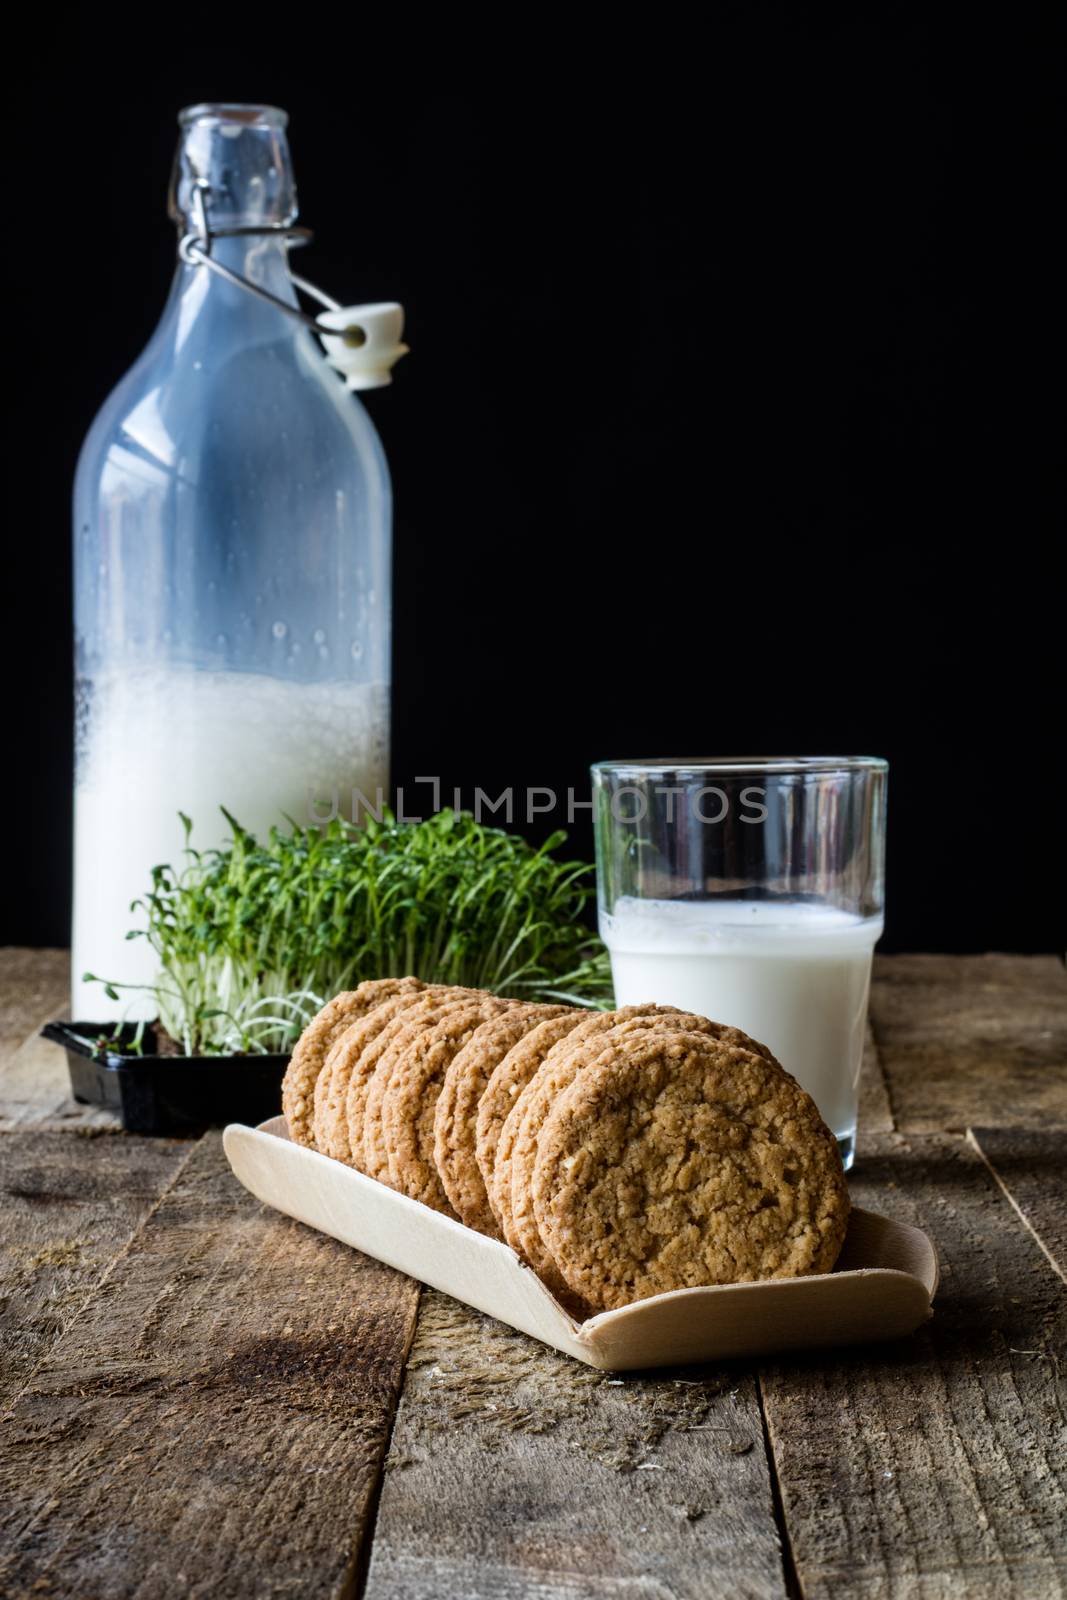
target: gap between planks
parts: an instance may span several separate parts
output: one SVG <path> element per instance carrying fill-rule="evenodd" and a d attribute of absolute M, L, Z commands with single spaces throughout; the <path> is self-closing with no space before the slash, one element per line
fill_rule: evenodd
<path fill-rule="evenodd" d="M 1067 1335 L 1067 1294 L 1032 1233 L 1023 1229 L 986 1165 L 967 1141 L 951 1135 L 918 1135 L 869 1143 L 852 1178 L 858 1202 L 927 1229 L 937 1244 L 944 1272 L 932 1320 L 910 1340 L 769 1362 L 760 1373 L 766 1413 L 802 1595 L 808 1600 L 911 1593 L 1058 1600 L 1067 1577 L 1062 1531 L 1067 1505 L 1067 1431 L 1064 1427 L 1057 1358 Z"/>
<path fill-rule="evenodd" d="M 0 1477 L 0 1593 L 53 1586 L 74 1600 L 209 1592 L 219 1600 L 279 1592 L 345 1595 L 359 1584 L 359 1555 L 412 1332 L 417 1289 L 409 1280 L 261 1206 L 233 1180 L 216 1134 L 195 1144 L 181 1172 L 76 1319 L 40 1363 L 8 1415 Z"/>
<path fill-rule="evenodd" d="M 1023 1226 L 1035 1240 L 1060 1278 L 1067 1284 L 1067 1252 L 1063 1248 L 1067 1235 L 1067 1206 L 1063 1187 L 1067 1164 L 1067 1130 L 1032 1133 L 1028 1130 L 967 1129 L 967 1140 L 986 1166 Z M 1013 1148 L 1028 1156 L 1028 1167 L 1023 1179 L 1014 1178 L 1009 1153 Z M 1037 1165 L 1044 1175 L 1046 1164 L 1050 1171 L 1035 1182 L 1034 1169 Z M 1054 1152 L 1054 1161 L 1045 1162 L 1044 1158 Z M 1014 1192 L 1012 1182 L 1024 1192 Z"/>
<path fill-rule="evenodd" d="M 366 1600 L 436 1600 L 443 1595 L 462 1595 L 465 1600 L 664 1600 L 667 1595 L 705 1600 L 788 1600 L 756 1385 L 751 1368 L 740 1362 L 646 1374 L 608 1374 L 589 1369 L 435 1292 L 426 1290 L 388 1454 L 365 1592 Z"/>
<path fill-rule="evenodd" d="M 377 1465 L 377 1473 L 368 1495 L 365 1536 L 359 1541 L 337 1600 L 364 1600 L 366 1591 L 372 1551 L 376 1535 L 387 1461 L 392 1448 L 397 1418 L 402 1400 L 408 1364 L 417 1336 L 423 1300 L 427 1290 L 418 1282 L 415 1286 L 415 1302 L 409 1324 L 407 1342 L 403 1352 L 402 1362 L 383 1446 Z"/>
<path fill-rule="evenodd" d="M 773 1509 L 780 1543 L 785 1591 L 788 1600 L 804 1600 L 785 1509 L 777 1459 L 772 1440 L 762 1373 L 756 1372 L 756 1387 L 761 1419 L 763 1443 L 769 1471 Z"/>
<path fill-rule="evenodd" d="M 896 1132 L 891 1115 L 891 1076 L 871 1035 L 864 1057 L 860 1156 L 851 1181 L 861 1203 L 931 1229 L 945 1272 L 932 1324 L 903 1345 L 779 1361 L 760 1369 L 759 1391 L 788 1579 L 803 1600 L 838 1600 L 852 1594 L 917 1592 L 1060 1597 L 1067 1569 L 1057 1554 L 1057 1521 L 1067 1510 L 1067 1472 L 1056 1348 L 1067 1324 L 1061 1271 L 1052 1252 L 979 1139 L 1020 1157 L 1046 1140 L 1045 1174 L 1057 1135 L 1010 1129 L 1000 1134 L 909 1136 Z M 954 1460 L 960 1482 L 970 1482 L 973 1498 L 957 1505 L 939 1478 L 940 1464 L 927 1479 L 922 1453 L 930 1442 L 936 1461 Z M 1032 1210 L 1063 1220 L 1050 1184 L 1035 1195 Z M 966 1372 L 979 1384 L 981 1399 L 968 1420 Z M 910 1407 L 895 1406 L 899 1385 L 914 1391 Z M 886 1523 L 879 1502 L 891 1494 L 897 1502 Z M 1028 1440 L 1015 1413 L 1021 1404 L 1032 1429 Z M 983 1502 L 980 1482 L 995 1486 L 988 1509 Z M 990 1270 L 1001 1291 L 1001 1305 L 990 1294 Z M 871 1463 L 880 1447 L 892 1465 Z M 1017 1162 L 1032 1180 L 1033 1162 Z M 974 1434 L 957 1426 L 957 1410 Z M 1016 1473 L 1013 1451 L 1026 1458 Z"/>
<path fill-rule="evenodd" d="M 780 1428 L 782 1422 L 781 1411 L 782 1395 L 780 1385 L 776 1385 L 771 1376 L 760 1381 L 760 1414 L 761 1434 L 765 1426 L 773 1447 L 766 1458 L 768 1470 L 779 1478 L 778 1488 L 785 1507 L 785 1493 L 795 1497 L 796 1483 L 789 1471 L 781 1471 L 778 1454 L 774 1447 L 774 1437 L 772 1414 L 776 1416 Z M 821 1585 L 829 1570 L 825 1565 L 820 1567 L 820 1550 L 817 1540 L 814 1544 L 810 1537 L 811 1529 L 799 1521 L 793 1528 L 797 1570 L 808 1575 L 804 1590 L 805 1596 L 823 1593 Z M 986 1175 L 985 1181 L 988 1186 L 990 1174 L 995 1179 L 999 1189 L 993 1191 L 998 1209 L 1003 1206 L 1004 1199 L 1008 1200 L 1012 1208 L 1012 1227 L 1017 1230 L 1018 1220 L 1022 1220 L 1026 1227 L 1025 1237 L 1030 1243 L 1030 1250 L 1037 1243 L 1048 1256 L 1047 1248 L 1028 1220 L 995 1166 L 990 1164 L 987 1153 L 978 1146 Z M 882 1063 L 878 1062 L 878 1076 L 885 1099 L 884 1114 L 868 1109 L 866 1125 L 870 1132 L 877 1130 L 880 1122 L 885 1133 L 890 1135 L 894 1126 L 892 1111 L 892 1082 L 883 1069 Z M 995 1562 L 991 1568 L 979 1553 L 979 1563 L 972 1574 L 977 1584 L 989 1578 L 991 1593 L 994 1580 L 1002 1586 L 996 1591 L 1005 1593 L 1024 1592 L 1015 1588 L 1015 1574 Z M 367 1550 L 367 1543 L 357 1546 L 345 1574 L 340 1577 L 341 1588 L 337 1592 L 348 1595 L 358 1592 L 363 1578 L 362 1569 Z M 897 1133 L 896 1138 L 889 1138 L 888 1143 L 880 1158 L 883 1162 L 894 1164 L 884 1166 L 884 1173 L 889 1174 L 899 1162 L 906 1166 L 908 1157 L 912 1152 L 908 1140 Z M 938 1140 L 915 1139 L 914 1144 L 934 1152 L 930 1157 L 935 1166 L 946 1161 L 951 1165 L 952 1146 L 962 1146 L 962 1137 Z M 839 1501 L 831 1503 L 830 1512 L 839 1516 L 841 1512 L 840 1499 L 856 1492 L 855 1482 L 844 1481 L 841 1486 Z M 846 1371 L 851 1375 L 864 1368 L 849 1359 L 854 1353 L 848 1352 L 839 1364 L 835 1364 L 840 1374 Z M 780 1433 L 778 1440 L 778 1450 L 784 1446 L 791 1449 L 797 1440 L 797 1430 L 790 1428 Z M 1046 1583 L 1049 1576 L 1047 1566 L 1040 1570 L 1030 1567 L 1029 1576 L 1034 1582 Z M 1027 1357 L 1040 1365 L 1040 1356 L 1034 1357 L 1029 1350 L 1010 1346 L 1008 1355 Z M 804 1388 L 804 1371 L 798 1374 L 790 1370 L 790 1389 Z M 844 1583 L 844 1587 L 838 1586 L 835 1592 L 841 1595 L 848 1592 L 848 1577 L 838 1571 L 837 1576 Z M 953 1374 L 947 1361 L 941 1363 L 938 1369 L 946 1380 Z M 400 1418 L 398 1413 L 389 1419 L 394 1439 Z M 1033 1345 L 1033 1341 L 1024 1332 L 1019 1335 L 1023 1346 Z M 900 1583 L 902 1575 L 899 1569 L 888 1581 Z M 1032 1382 L 1028 1387 L 1024 1381 L 1023 1387 L 1032 1397 L 1035 1392 Z M 1028 1591 L 1035 1594 L 1054 1591 L 1035 1587 Z M 905 1420 L 901 1427 L 906 1438 L 908 1420 L 915 1422 L 913 1418 Z M 376 1481 L 380 1488 L 383 1482 L 380 1471 L 376 1476 Z M 883 1191 L 880 1195 L 883 1209 L 887 1209 L 885 1203 L 886 1197 Z M 1004 1420 L 994 1416 L 990 1421 L 990 1426 Z M 936 1583 L 937 1575 L 929 1571 L 926 1575 Z M 817 1423 L 826 1420 L 820 1411 L 816 1418 Z M 1025 1381 L 1026 1369 L 1024 1364 L 1020 1370 Z M 1026 1572 L 1021 1568 L 1023 1582 L 1027 1581 Z M 869 1365 L 876 1367 L 876 1359 L 872 1357 Z M 810 1430 L 806 1428 L 801 1431 L 805 1438 Z M 975 1593 L 984 1593 L 984 1588 L 976 1588 Z M 887 1182 L 891 1188 L 894 1180 L 888 1177 Z M 120 1259 L 117 1254 L 113 1259 L 113 1265 Z M 368 1501 L 369 1510 L 373 1513 L 373 1505 Z M 598 1593 L 611 1592 L 605 1589 L 598 1589 Z M 878 1153 L 872 1149 L 869 1153 L 873 1156 Z M 978 1165 L 973 1152 L 971 1158 Z M 132 1239 L 126 1251 L 134 1244 Z M 877 1080 L 874 1085 L 875 1092 L 878 1087 Z M 932 1192 L 936 1194 L 936 1181 Z M 810 1372 L 811 1362 L 806 1365 Z M 63 1056 L 57 1051 L 61 1062 Z"/>

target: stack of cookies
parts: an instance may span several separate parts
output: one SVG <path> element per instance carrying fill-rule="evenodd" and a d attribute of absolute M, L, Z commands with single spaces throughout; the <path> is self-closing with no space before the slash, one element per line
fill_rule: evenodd
<path fill-rule="evenodd" d="M 500 999 L 487 993 L 405 979 L 372 980 L 332 1000 L 307 1028 L 295 1048 L 282 1089 L 290 1136 L 515 1249 L 569 1310 L 581 1317 L 673 1289 L 829 1272 L 844 1240 L 850 1206 L 837 1146 L 811 1099 L 763 1046 L 738 1030 L 674 1008 L 649 1004 L 606 1013 Z"/>

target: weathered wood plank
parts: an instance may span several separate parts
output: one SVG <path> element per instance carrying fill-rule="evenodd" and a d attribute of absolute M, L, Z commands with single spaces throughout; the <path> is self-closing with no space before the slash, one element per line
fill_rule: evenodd
<path fill-rule="evenodd" d="M 109 1135 L 94 1138 L 35 1132 L 0 1136 L 0 1412 L 82 1309 L 89 1295 L 193 1151 L 192 1144 Z"/>
<path fill-rule="evenodd" d="M 70 983 L 70 964 L 68 951 L 5 946 L 0 948 L 0 1056 L 5 1055 L 45 1021 L 69 1009 Z"/>
<path fill-rule="evenodd" d="M 1051 1121 L 1067 1125 L 1067 978 L 1062 964 L 1054 957 L 898 955 L 876 959 L 870 1016 L 888 1086 L 895 1124 L 900 1131 L 964 1131 L 969 1125 L 1043 1127 Z"/>
<path fill-rule="evenodd" d="M 8 1416 L 0 1474 L 0 1591 L 110 1600 L 115 1597 L 347 1596 L 370 1513 L 413 1325 L 418 1290 L 400 1276 L 258 1205 L 230 1176 L 218 1137 L 208 1135 L 69 1331 L 41 1364 Z"/>
<path fill-rule="evenodd" d="M 44 1327 L 48 1291 L 75 1296 L 13 1377 L 16 1391 L 41 1358 L 6 1422 L 0 1482 L 0 1592 L 100 1597 L 183 1594 L 348 1595 L 355 1590 L 416 1293 L 411 1284 L 268 1212 L 231 1184 L 215 1140 L 207 1140 L 122 1255 L 123 1199 L 107 1219 L 105 1175 L 69 1231 L 116 1242 L 105 1283 L 87 1245 L 85 1278 L 63 1263 L 64 1220 L 42 1285 L 19 1286 L 11 1320 Z M 976 1120 L 1041 1129 L 1067 1115 L 1055 1068 L 1062 1063 L 1067 1004 L 1061 966 L 1043 958 L 888 957 L 879 962 L 871 1012 L 885 1067 L 867 1050 L 856 1199 L 929 1227 L 946 1268 L 934 1323 L 907 1345 L 780 1362 L 762 1374 L 763 1400 L 797 1569 L 806 1596 L 1058 1596 L 1067 1584 L 1061 1525 L 1067 1513 L 1063 1402 L 1055 1390 L 1064 1290 L 1027 1226 L 1063 1264 L 1062 1211 L 1049 1210 L 1051 1165 L 978 1129 L 975 1139 L 990 1168 L 961 1140 L 892 1135 L 891 1128 L 962 1127 Z M 588 1372 L 435 1295 L 430 1297 L 393 1442 L 368 1590 L 372 1600 L 414 1600 L 421 1595 L 565 1596 L 782 1595 L 784 1586 L 754 1382 L 742 1369 L 620 1382 Z M 16 1086 L 15 1116 L 29 1123 L 70 1113 L 63 1054 L 27 1037 L 66 1004 L 65 986 L 40 1010 L 31 951 L 12 989 L 7 1066 L 0 1054 L 0 1101 Z M 46 1258 L 51 1242 L 45 1200 L 34 1214 Z M 85 1149 L 136 1143 L 100 1138 Z M 137 1226 L 131 1190 L 126 1236 Z M 55 1136 L 58 1151 L 83 1140 Z"/>
<path fill-rule="evenodd" d="M 889 1137 L 880 1154 L 867 1153 L 852 1175 L 856 1201 L 927 1229 L 938 1243 L 943 1275 L 933 1319 L 921 1333 L 898 1345 L 771 1364 L 760 1378 L 794 1561 L 805 1600 L 894 1597 L 1024 1597 L 1035 1600 L 1061 1596 L 1067 1575 L 1067 1439 L 1058 1365 L 1067 1328 L 1067 1294 L 1036 1243 L 1022 1226 L 975 1152 L 960 1139 Z"/>
<path fill-rule="evenodd" d="M 736 1368 L 623 1378 L 597 1373 L 437 1294 L 426 1293 L 387 1466 L 366 1591 L 367 1600 L 438 1600 L 444 1596 L 577 1600 L 581 1597 L 779 1597 L 786 1594 L 759 1409 L 752 1376 Z"/>
<path fill-rule="evenodd" d="M 19 1047 L 0 1060 L 0 1135 L 15 1130 L 45 1129 L 74 1131 L 79 1128 L 115 1131 L 121 1126 L 117 1113 L 98 1107 L 79 1105 L 71 1095 L 66 1053 L 60 1046 L 39 1037 L 36 1027 Z M 42 1015 L 41 1023 L 49 1019 Z"/>
<path fill-rule="evenodd" d="M 992 1171 L 995 1178 L 1026 1227 L 1031 1230 L 1060 1276 L 1067 1280 L 1067 1129 L 1031 1130 L 983 1128 L 969 1129 L 969 1137 Z"/>
<path fill-rule="evenodd" d="M 865 1139 L 894 1131 L 894 1125 L 885 1076 L 872 1029 L 868 1023 L 866 1032 L 859 1087 L 858 1130 L 857 1148 L 862 1150 Z"/>
<path fill-rule="evenodd" d="M 64 951 L 6 948 L 0 950 L 0 1134 L 14 1128 L 117 1127 L 117 1119 L 110 1112 L 77 1105 L 71 1096 L 65 1052 L 38 1036 L 41 1025 L 57 1016 L 69 1014 L 69 954 Z"/>
<path fill-rule="evenodd" d="M 367 1600 L 413 1600 L 447 1594 L 476 1597 L 656 1595 L 782 1595 L 786 1590 L 752 1376 L 737 1369 L 643 1379 L 615 1379 L 587 1371 L 439 1295 L 426 1295 L 391 1449 L 368 1579 Z M 892 1126 L 877 1053 L 869 1038 L 862 1080 L 862 1122 L 869 1131 Z"/>

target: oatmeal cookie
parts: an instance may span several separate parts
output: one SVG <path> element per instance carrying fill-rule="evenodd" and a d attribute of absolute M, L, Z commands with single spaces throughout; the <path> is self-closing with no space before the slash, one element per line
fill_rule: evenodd
<path fill-rule="evenodd" d="M 347 1164 L 357 1165 L 350 1142 L 347 1109 L 349 1087 L 353 1078 L 362 1072 L 364 1054 L 392 1020 L 424 997 L 439 996 L 445 992 L 443 986 L 431 986 L 392 997 L 352 1024 L 336 1039 L 315 1084 L 313 1129 L 316 1147 L 324 1153 Z"/>
<path fill-rule="evenodd" d="M 382 1105 L 384 1093 L 399 1055 L 427 1029 L 458 1006 L 491 997 L 482 991 L 468 990 L 458 986 L 443 986 L 439 992 L 429 996 L 419 996 L 415 1004 L 393 1019 L 364 1052 L 350 1084 L 346 1109 L 353 1161 L 363 1172 L 388 1186 L 390 1182 L 388 1157 L 382 1125 Z"/>
<path fill-rule="evenodd" d="M 515 1044 L 493 1071 L 478 1105 L 475 1139 L 475 1153 L 492 1214 L 503 1237 L 502 1214 L 497 1194 L 496 1167 L 499 1140 L 503 1126 L 519 1095 L 539 1068 L 551 1048 L 589 1016 L 586 1011 L 575 1011 L 539 1024 Z"/>
<path fill-rule="evenodd" d="M 453 1008 L 435 1024 L 424 1028 L 404 1049 L 396 1048 L 395 1060 L 382 1094 L 382 1132 L 389 1163 L 389 1182 L 394 1189 L 449 1215 L 457 1215 L 449 1201 L 434 1161 L 434 1135 L 436 1106 L 449 1065 L 483 1022 L 511 1011 L 513 1003 L 487 996 Z"/>
<path fill-rule="evenodd" d="M 513 1047 L 542 1021 L 574 1013 L 569 1007 L 520 1003 L 505 1013 L 481 1023 L 448 1067 L 436 1106 L 434 1125 L 434 1160 L 444 1191 L 461 1222 L 491 1237 L 504 1237 L 492 1212 L 476 1154 L 476 1131 L 479 1105 L 493 1071 Z"/>
<path fill-rule="evenodd" d="M 553 1051 L 523 1094 L 520 1105 L 516 1108 L 510 1157 L 511 1186 L 508 1242 L 528 1260 L 557 1295 L 564 1283 L 538 1227 L 532 1197 L 532 1178 L 542 1127 L 558 1097 L 609 1043 L 617 1044 L 632 1033 L 665 1030 L 673 1033 L 684 1029 L 718 1038 L 725 1038 L 756 1053 L 770 1053 L 739 1030 L 696 1015 L 650 1004 L 605 1014 L 597 1026 L 578 1030 Z M 507 1127 L 501 1141 L 510 1135 Z"/>
<path fill-rule="evenodd" d="M 416 991 L 424 987 L 418 979 L 407 977 L 371 980 L 362 983 L 354 990 L 340 993 L 320 1011 L 300 1036 L 288 1064 L 282 1087 L 282 1107 L 292 1141 L 315 1148 L 313 1124 L 315 1083 L 334 1042 L 347 1027 L 380 1004 L 397 994 Z"/>
<path fill-rule="evenodd" d="M 830 1272 L 845 1237 L 850 1203 L 837 1145 L 810 1097 L 777 1063 L 725 1038 L 702 1033 L 634 1029 L 616 1034 L 555 1102 L 542 1128 L 531 1186 L 538 1227 L 568 1287 L 595 1308 L 607 1309 L 680 1288 Z"/>

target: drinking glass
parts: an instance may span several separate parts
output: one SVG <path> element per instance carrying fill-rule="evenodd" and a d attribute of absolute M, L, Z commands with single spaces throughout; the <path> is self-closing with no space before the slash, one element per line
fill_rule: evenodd
<path fill-rule="evenodd" d="M 754 757 L 600 762 L 592 767 L 600 931 L 611 956 L 617 1006 L 657 1001 L 739 1027 L 767 1046 L 810 1094 L 836 1137 L 847 1169 L 854 1158 L 858 1093 L 873 950 L 883 928 L 886 761 L 872 757 Z"/>

